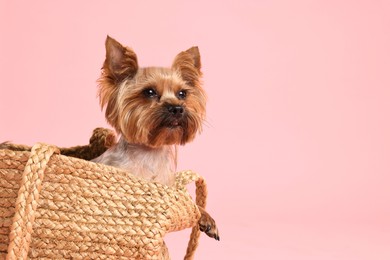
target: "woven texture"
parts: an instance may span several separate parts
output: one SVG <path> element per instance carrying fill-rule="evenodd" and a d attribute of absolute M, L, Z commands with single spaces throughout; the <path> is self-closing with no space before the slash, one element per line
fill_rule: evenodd
<path fill-rule="evenodd" d="M 206 197 L 206 187 L 203 179 L 195 173 L 188 171 L 178 173 L 175 187 L 169 187 L 156 183 L 146 182 L 116 168 L 86 161 L 99 155 L 115 142 L 115 137 L 111 131 L 99 128 L 95 130 L 89 145 L 61 149 L 48 145 L 39 143 L 31 147 L 21 145 L 3 144 L 0 150 L 0 259 L 25 259 L 29 258 L 52 259 L 66 258 L 81 259 L 169 259 L 169 255 L 163 239 L 166 233 L 193 227 L 185 259 L 193 259 L 200 232 L 197 223 L 200 217 L 198 206 L 205 207 Z M 192 181 L 196 181 L 196 203 L 192 200 L 185 186 Z"/>

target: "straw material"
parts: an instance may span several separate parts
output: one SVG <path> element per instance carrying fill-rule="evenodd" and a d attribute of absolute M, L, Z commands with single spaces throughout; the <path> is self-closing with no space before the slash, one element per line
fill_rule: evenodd
<path fill-rule="evenodd" d="M 60 148 L 40 143 L 30 147 L 21 145 L 3 144 L 0 150 L 0 259 L 25 259 L 29 258 L 52 259 L 64 258 L 73 259 L 169 259 L 168 251 L 163 239 L 166 233 L 193 227 L 185 259 L 192 259 L 197 246 L 200 232 L 197 223 L 200 217 L 198 206 L 205 207 L 207 191 L 204 181 L 200 176 L 190 171 L 177 173 L 176 186 L 172 188 L 157 183 L 145 182 L 120 169 L 87 161 L 99 155 L 115 142 L 115 136 L 111 131 L 100 128 L 95 130 L 89 145 L 69 148 Z M 192 200 L 185 186 L 192 181 L 196 181 L 196 205 Z"/>

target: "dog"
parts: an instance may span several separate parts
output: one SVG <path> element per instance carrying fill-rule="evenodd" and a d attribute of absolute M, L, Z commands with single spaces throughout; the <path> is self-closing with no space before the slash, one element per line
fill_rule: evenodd
<path fill-rule="evenodd" d="M 148 181 L 157 182 L 170 186 L 174 186 L 177 161 L 177 146 L 185 144 L 193 140 L 202 129 L 202 124 L 205 118 L 206 95 L 201 85 L 201 62 L 198 47 L 193 47 L 178 54 L 175 58 L 170 68 L 160 67 L 139 67 L 136 54 L 132 49 L 123 45 L 108 35 L 105 42 L 106 56 L 103 64 L 101 76 L 98 81 L 99 88 L 98 92 L 101 108 L 105 110 L 106 121 L 116 130 L 120 140 L 100 156 L 91 161 L 118 167 Z M 201 216 L 199 223 L 200 230 L 216 240 L 220 240 L 216 224 L 212 217 L 202 208 L 200 208 Z"/>

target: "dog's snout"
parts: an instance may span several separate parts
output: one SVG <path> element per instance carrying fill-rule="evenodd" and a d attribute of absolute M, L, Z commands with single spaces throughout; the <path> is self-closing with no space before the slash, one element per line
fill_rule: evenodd
<path fill-rule="evenodd" d="M 176 115 L 178 115 L 183 114 L 184 110 L 184 108 L 182 106 L 178 105 L 170 105 L 168 106 L 168 110 L 171 114 Z"/>

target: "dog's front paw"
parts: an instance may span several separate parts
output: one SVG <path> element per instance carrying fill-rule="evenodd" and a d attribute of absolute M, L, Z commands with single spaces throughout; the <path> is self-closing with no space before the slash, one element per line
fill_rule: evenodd
<path fill-rule="evenodd" d="M 200 231 L 204 232 L 206 235 L 219 241 L 220 239 L 217 226 L 215 221 L 204 209 L 200 208 L 201 214 L 201 216 L 198 223 L 199 223 L 199 227 Z"/>

